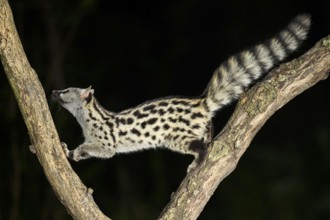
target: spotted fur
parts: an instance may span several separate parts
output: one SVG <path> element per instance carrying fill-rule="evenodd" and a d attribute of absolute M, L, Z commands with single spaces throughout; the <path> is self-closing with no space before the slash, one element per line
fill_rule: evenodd
<path fill-rule="evenodd" d="M 76 161 L 92 157 L 103 158 L 109 158 L 118 153 L 126 153 L 150 148 L 163 147 L 186 154 L 191 154 L 195 156 L 194 162 L 189 166 L 189 170 L 200 164 L 205 156 L 206 148 L 212 137 L 212 118 L 215 112 L 238 97 L 244 89 L 279 62 L 283 60 L 289 53 L 295 50 L 306 37 L 310 24 L 310 17 L 306 15 L 300 15 L 293 19 L 287 27 L 276 36 L 265 42 L 231 57 L 216 70 L 203 95 L 195 98 L 167 97 L 146 102 L 135 107 L 116 113 L 105 110 L 97 101 L 94 96 L 94 90 L 90 87 L 85 89 L 73 88 L 53 91 L 53 98 L 75 116 L 82 128 L 86 141 L 75 149 L 70 151 L 64 146 L 66 156 Z"/>

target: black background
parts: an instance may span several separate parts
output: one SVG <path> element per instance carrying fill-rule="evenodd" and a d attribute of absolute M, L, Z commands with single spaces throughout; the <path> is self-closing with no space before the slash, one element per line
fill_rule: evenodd
<path fill-rule="evenodd" d="M 197 96 L 201 94 L 216 67 L 230 55 L 272 36 L 282 28 L 298 13 L 312 13 L 312 26 L 309 39 L 291 58 L 297 57 L 330 33 L 330 15 L 327 1 L 278 0 L 222 1 L 199 0 L 161 1 L 127 1 L 88 0 L 76 1 L 54 0 L 20 0 L 10 1 L 18 31 L 27 55 L 49 97 L 53 89 L 63 89 L 67 87 L 86 87 L 92 84 L 96 96 L 102 105 L 112 111 L 120 111 L 150 99 L 171 95 Z M 330 109 L 329 80 L 325 80 L 300 95 L 277 112 L 263 127 L 231 175 L 222 182 L 198 219 L 330 219 Z M 193 158 L 164 150 L 152 150 L 126 155 L 118 155 L 108 160 L 94 159 L 71 164 L 86 185 L 94 189 L 94 198 L 103 212 L 113 219 L 156 219 L 185 175 L 186 169 Z M 0 74 L 0 125 L 1 143 L 0 166 L 0 219 L 71 219 L 54 194 L 37 159 L 28 149 L 30 141 L 11 89 L 4 74 Z M 79 126 L 69 113 L 50 102 L 51 111 L 61 139 L 72 149 L 84 141 Z M 214 121 L 217 133 L 224 126 L 234 108 L 234 103 L 217 114 Z"/>

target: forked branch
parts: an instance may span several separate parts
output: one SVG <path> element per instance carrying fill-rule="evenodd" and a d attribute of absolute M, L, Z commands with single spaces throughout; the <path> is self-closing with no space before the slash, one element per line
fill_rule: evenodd
<path fill-rule="evenodd" d="M 196 219 L 199 215 L 221 181 L 234 170 L 238 161 L 247 148 L 257 132 L 273 113 L 289 101 L 302 92 L 328 76 L 330 65 L 330 36 L 318 43 L 303 56 L 277 68 L 262 82 L 253 87 L 241 98 L 236 110 L 227 125 L 211 144 L 209 148 L 209 154 L 203 165 L 187 175 L 160 216 L 160 219 Z M 60 143 L 46 100 L 44 91 L 37 75 L 28 62 L 16 30 L 11 11 L 7 0 L 0 0 L 0 58 L 9 81 L 14 92 L 25 122 L 32 142 L 35 147 L 37 156 L 52 187 L 56 194 L 73 218 L 78 219 L 109 219 L 99 209 L 92 198 L 91 190 L 87 189 L 72 169 L 63 152 Z"/>

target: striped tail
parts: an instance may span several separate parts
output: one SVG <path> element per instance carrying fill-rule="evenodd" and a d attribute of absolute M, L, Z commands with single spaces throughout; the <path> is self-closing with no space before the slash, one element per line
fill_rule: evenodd
<path fill-rule="evenodd" d="M 207 106 L 210 110 L 213 113 L 225 105 L 238 98 L 245 88 L 284 59 L 292 52 L 298 48 L 302 41 L 306 39 L 311 22 L 310 15 L 306 14 L 302 14 L 295 17 L 284 30 L 280 32 L 274 37 L 249 49 L 232 56 L 218 67 L 214 73 L 204 93 Z"/>

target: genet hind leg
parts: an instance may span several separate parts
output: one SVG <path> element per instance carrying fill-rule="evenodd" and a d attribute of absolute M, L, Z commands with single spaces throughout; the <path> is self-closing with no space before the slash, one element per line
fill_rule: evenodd
<path fill-rule="evenodd" d="M 194 161 L 189 165 L 187 172 L 189 172 L 194 169 L 201 164 L 204 160 L 206 156 L 207 150 L 207 143 L 205 143 L 200 140 L 194 140 L 190 143 L 189 148 L 189 149 L 191 152 L 195 157 Z"/>

